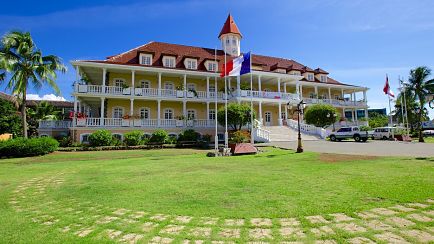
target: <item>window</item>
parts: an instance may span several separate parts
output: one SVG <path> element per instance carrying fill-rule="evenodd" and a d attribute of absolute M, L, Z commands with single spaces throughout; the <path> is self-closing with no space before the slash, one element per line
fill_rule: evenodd
<path fill-rule="evenodd" d="M 320 78 L 321 82 L 325 82 L 323 83 L 327 82 L 327 76 L 325 75 L 321 75 Z"/>
<path fill-rule="evenodd" d="M 172 82 L 166 82 L 164 85 L 164 89 L 169 90 L 174 90 L 174 83 Z"/>
<path fill-rule="evenodd" d="M 340 96 L 335 94 L 334 97 L 335 100 L 340 100 Z"/>
<path fill-rule="evenodd" d="M 281 119 L 284 120 L 286 119 L 286 115 L 285 112 L 281 112 Z"/>
<path fill-rule="evenodd" d="M 140 81 L 140 88 L 150 88 L 151 87 L 150 84 L 151 84 L 150 81 L 145 80 L 141 80 L 143 81 Z"/>
<path fill-rule="evenodd" d="M 123 135 L 118 133 L 114 133 L 113 136 L 114 139 L 121 141 L 123 141 Z"/>
<path fill-rule="evenodd" d="M 208 61 L 207 64 L 207 70 L 210 71 L 217 71 L 217 63 L 213 61 Z"/>
<path fill-rule="evenodd" d="M 313 99 L 317 98 L 316 97 L 315 93 L 310 93 L 309 96 L 309 98 Z"/>
<path fill-rule="evenodd" d="M 125 82 L 123 79 L 119 79 L 117 78 L 115 79 L 114 80 L 114 85 L 117 87 L 123 87 L 123 86 Z"/>
<path fill-rule="evenodd" d="M 235 45 L 237 44 L 237 40 L 236 39 L 232 39 L 232 44 Z"/>
<path fill-rule="evenodd" d="M 210 93 L 214 93 L 215 91 L 216 90 L 214 85 L 209 85 L 209 91 Z"/>
<path fill-rule="evenodd" d="M 151 65 L 152 63 L 152 54 L 140 54 L 140 64 L 145 65 Z"/>
<path fill-rule="evenodd" d="M 211 120 L 215 120 L 216 118 L 216 114 L 214 109 L 210 109 L 209 112 L 208 119 Z"/>
<path fill-rule="evenodd" d="M 150 119 L 150 109 L 148 108 L 141 108 L 140 111 L 140 118 L 143 119 Z"/>
<path fill-rule="evenodd" d="M 185 65 L 187 69 L 197 69 L 197 60 L 195 59 L 186 59 L 185 61 Z"/>
<path fill-rule="evenodd" d="M 229 38 L 226 39 L 226 44 L 229 44 L 230 42 Z"/>
<path fill-rule="evenodd" d="M 187 119 L 192 120 L 196 119 L 196 110 L 190 109 L 191 110 L 187 110 Z"/>
<path fill-rule="evenodd" d="M 323 94 L 318 98 L 323 99 L 327 99 L 327 95 L 325 94 Z"/>
<path fill-rule="evenodd" d="M 163 58 L 163 63 L 165 67 L 174 68 L 175 66 L 175 57 L 166 56 L 164 57 Z"/>
<path fill-rule="evenodd" d="M 309 73 L 307 76 L 307 79 L 310 81 L 314 81 L 314 75 Z"/>
<path fill-rule="evenodd" d="M 192 90 L 196 91 L 196 85 L 193 83 L 188 83 L 187 86 L 187 91 L 192 91 Z"/>
<path fill-rule="evenodd" d="M 89 138 L 89 134 L 81 134 L 80 137 L 80 142 L 85 144 L 88 143 L 89 143 L 88 136 Z"/>
<path fill-rule="evenodd" d="M 164 112 L 164 119 L 173 119 L 173 110 L 171 109 L 165 109 Z"/>
<path fill-rule="evenodd" d="M 113 110 L 113 118 L 121 118 L 123 117 L 123 113 L 124 111 L 122 107 L 114 107 Z"/>

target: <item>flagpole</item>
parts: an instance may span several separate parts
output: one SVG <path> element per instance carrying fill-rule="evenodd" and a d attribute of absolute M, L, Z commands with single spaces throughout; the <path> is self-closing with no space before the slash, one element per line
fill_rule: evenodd
<path fill-rule="evenodd" d="M 406 124 L 405 124 L 407 132 L 407 136 L 409 137 L 409 130 L 408 126 L 409 126 L 408 116 L 406 96 L 406 91 L 405 91 L 406 89 L 404 84 L 403 84 L 403 88 L 404 92 L 403 91 L 404 100 L 404 104 L 405 114 Z M 403 83 L 403 81 L 401 82 Z"/>
<path fill-rule="evenodd" d="M 228 106 L 227 99 L 228 101 L 227 86 L 227 82 L 226 65 L 226 50 L 224 50 L 224 55 L 225 59 L 224 64 L 225 84 L 225 87 L 224 91 L 225 91 L 224 97 L 225 101 L 225 148 L 228 148 L 228 131 L 227 114 L 227 110 Z"/>
<path fill-rule="evenodd" d="M 215 47 L 215 58 L 214 60 L 216 65 L 215 72 L 216 73 L 214 81 L 215 85 L 214 84 L 215 108 L 215 114 L 214 112 L 215 118 L 215 139 L 214 137 L 215 143 L 214 142 L 215 155 L 217 158 L 218 154 L 218 129 L 217 112 L 218 107 L 217 103 L 218 99 L 217 80 L 217 72 L 218 68 L 217 59 L 217 50 Z"/>
<path fill-rule="evenodd" d="M 254 144 L 254 127 L 253 104 L 253 82 L 252 65 L 252 53 L 250 50 L 250 88 L 251 86 L 250 93 L 250 104 L 251 112 L 250 110 L 251 118 L 251 143 Z"/>
<path fill-rule="evenodd" d="M 400 94 L 401 107 L 401 111 L 402 119 L 403 127 L 405 124 L 405 117 L 404 112 L 403 99 L 403 95 L 404 94 Z M 398 76 L 399 88 L 400 92 L 402 93 L 403 91 L 401 84 L 400 76 Z"/>

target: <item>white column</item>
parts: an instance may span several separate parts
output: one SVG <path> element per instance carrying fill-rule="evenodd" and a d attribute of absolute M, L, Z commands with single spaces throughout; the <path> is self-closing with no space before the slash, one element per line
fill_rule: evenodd
<path fill-rule="evenodd" d="M 368 109 L 366 107 L 365 110 L 365 118 L 367 122 L 369 119 Z"/>
<path fill-rule="evenodd" d="M 289 119 L 288 118 L 288 107 L 286 103 L 285 105 L 285 120 Z"/>
<path fill-rule="evenodd" d="M 132 71 L 131 87 L 130 90 L 131 88 L 131 96 L 134 97 L 135 91 L 135 71 Z"/>
<path fill-rule="evenodd" d="M 184 100 L 183 103 L 183 114 L 186 119 L 188 119 L 187 116 L 187 106 L 186 105 L 187 101 Z"/>
<path fill-rule="evenodd" d="M 100 114 L 100 125 L 103 126 L 104 124 L 104 112 L 105 108 L 104 110 L 105 102 L 104 104 L 105 98 L 101 98 Z"/>
<path fill-rule="evenodd" d="M 365 89 L 363 92 L 363 101 L 366 102 L 367 102 L 367 93 Z"/>
<path fill-rule="evenodd" d="M 183 77 L 184 91 L 184 98 L 188 97 L 187 96 L 187 80 L 186 75 L 185 73 Z"/>
<path fill-rule="evenodd" d="M 352 121 L 355 122 L 354 109 L 351 109 L 352 117 Z"/>
<path fill-rule="evenodd" d="M 354 103 L 355 105 L 357 100 L 356 95 L 356 91 L 355 89 L 353 95 L 354 93 Z"/>
<path fill-rule="evenodd" d="M 206 123 L 207 127 L 210 126 L 209 121 L 210 104 L 210 102 L 206 102 L 206 106 L 207 110 L 206 108 L 207 113 L 206 114 Z"/>
<path fill-rule="evenodd" d="M 107 71 L 106 68 L 103 68 L 103 73 L 102 88 L 102 93 L 105 93 L 106 76 Z"/>
<path fill-rule="evenodd" d="M 206 92 L 206 97 L 209 98 L 209 77 L 207 77 L 206 82 L 207 82 L 206 85 L 206 90 L 207 94 Z"/>
<path fill-rule="evenodd" d="M 81 80 L 80 75 L 80 67 L 78 66 L 76 66 L 76 80 L 74 88 L 75 93 L 76 92 L 78 92 L 78 84 L 80 81 Z"/>
<path fill-rule="evenodd" d="M 357 111 L 358 111 L 356 107 L 354 110 L 355 117 L 356 125 L 358 125 L 358 118 Z"/>
<path fill-rule="evenodd" d="M 81 113 L 82 111 L 82 105 L 81 100 L 78 100 L 78 112 Z"/>
<path fill-rule="evenodd" d="M 315 91 L 316 98 L 318 98 L 318 88 L 316 85 L 314 88 L 314 93 Z"/>
<path fill-rule="evenodd" d="M 287 83 L 285 82 L 283 87 L 284 89 L 284 93 L 287 93 Z"/>
<path fill-rule="evenodd" d="M 161 73 L 158 73 L 158 96 L 161 96 L 161 88 L 162 90 L 161 85 Z"/>
<path fill-rule="evenodd" d="M 130 100 L 130 116 L 133 116 L 134 112 L 134 100 L 132 97 Z M 130 126 L 133 126 L 133 118 L 131 118 L 130 121 Z"/>
<path fill-rule="evenodd" d="M 262 125 L 263 125 L 262 112 L 262 103 L 260 100 L 259 105 L 259 120 L 261 124 Z"/>
<path fill-rule="evenodd" d="M 76 116 L 78 103 L 77 98 L 77 96 L 74 96 L 74 115 L 73 120 L 74 118 L 73 125 L 76 126 Z"/>
<path fill-rule="evenodd" d="M 262 90 L 261 81 L 261 77 L 259 74 L 258 79 L 258 90 L 260 93 L 260 95 Z"/>
<path fill-rule="evenodd" d="M 279 115 L 278 119 L 279 117 L 278 122 L 279 126 L 282 126 L 282 122 L 281 113 L 282 113 L 281 108 L 281 104 L 279 101 L 278 107 L 279 105 L 278 110 L 278 117 Z"/>
<path fill-rule="evenodd" d="M 157 126 L 160 127 L 161 125 L 161 100 L 157 100 Z"/>
<path fill-rule="evenodd" d="M 341 89 L 341 96 L 343 100 L 344 98 L 344 89 Z"/>
<path fill-rule="evenodd" d="M 301 83 L 299 85 L 299 89 L 300 95 L 299 93 L 300 99 L 303 99 L 303 87 Z"/>
<path fill-rule="evenodd" d="M 332 103 L 331 89 L 329 86 L 328 91 L 328 92 L 330 104 Z"/>
<path fill-rule="evenodd" d="M 236 87 L 237 91 L 237 96 L 240 96 L 241 95 L 240 90 L 240 76 L 237 76 L 237 89 Z"/>
<path fill-rule="evenodd" d="M 281 89 L 280 85 L 281 83 L 281 79 L 279 76 L 278 81 L 278 90 L 277 90 L 279 94 L 280 97 Z"/>

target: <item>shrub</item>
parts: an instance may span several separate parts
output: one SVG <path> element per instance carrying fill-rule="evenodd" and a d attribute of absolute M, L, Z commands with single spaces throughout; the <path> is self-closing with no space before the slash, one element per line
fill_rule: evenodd
<path fill-rule="evenodd" d="M 111 145 L 113 140 L 111 132 L 107 130 L 103 129 L 102 130 L 98 130 L 89 135 L 88 139 L 89 141 L 90 146 L 95 146 L 93 147 L 102 146 L 107 146 Z"/>
<path fill-rule="evenodd" d="M 370 117 L 369 118 L 369 125 L 373 128 L 382 127 L 387 126 L 389 122 L 389 118 L 388 116 L 375 113 Z"/>
<path fill-rule="evenodd" d="M 199 137 L 200 139 L 200 135 L 199 133 L 192 129 L 188 129 L 179 134 L 178 139 L 178 141 L 198 141 Z"/>
<path fill-rule="evenodd" d="M 142 145 L 143 143 L 143 132 L 139 131 L 135 130 L 137 131 L 132 131 L 124 134 L 124 143 L 128 146 L 133 146 Z"/>
<path fill-rule="evenodd" d="M 162 129 L 157 129 L 159 130 L 154 131 L 150 139 L 150 142 L 163 143 L 165 143 L 168 139 L 168 135 L 167 131 L 166 131 Z"/>
<path fill-rule="evenodd" d="M 326 127 L 333 124 L 334 123 L 339 120 L 339 115 L 336 108 L 330 105 L 326 104 L 314 104 L 316 105 L 309 106 L 304 113 L 304 119 L 306 120 L 307 124 L 311 124 L 316 126 L 317 127 Z M 332 116 L 336 114 L 338 116 Z"/>
<path fill-rule="evenodd" d="M 56 138 L 59 143 L 59 146 L 62 147 L 68 147 L 72 146 L 72 138 L 68 136 L 63 136 L 65 137 Z"/>
<path fill-rule="evenodd" d="M 58 149 L 59 142 L 53 138 L 45 137 L 43 138 L 30 138 L 32 139 L 18 138 L 4 141 L 0 141 L 0 155 L 3 157 L 23 157 L 43 155 L 50 153 Z"/>
<path fill-rule="evenodd" d="M 360 131 L 370 131 L 371 129 L 371 127 L 367 126 L 360 126 Z"/>
<path fill-rule="evenodd" d="M 248 141 L 249 136 L 247 132 L 242 131 L 238 130 L 239 131 L 236 131 L 231 135 L 230 140 L 231 143 L 243 143 Z"/>

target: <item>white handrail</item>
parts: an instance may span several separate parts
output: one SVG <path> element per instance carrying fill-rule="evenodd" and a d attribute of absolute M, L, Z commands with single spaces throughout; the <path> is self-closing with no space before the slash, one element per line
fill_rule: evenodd
<path fill-rule="evenodd" d="M 311 125 L 300 122 L 300 131 L 303 133 L 319 136 L 320 138 L 325 139 L 327 136 L 327 132 L 324 128 L 316 127 L 313 125 Z M 287 126 L 288 126 L 293 129 L 298 130 L 298 122 L 292 119 L 287 119 Z"/>
<path fill-rule="evenodd" d="M 254 140 L 260 142 L 270 142 L 270 131 L 264 129 L 258 128 L 254 128 Z"/>

